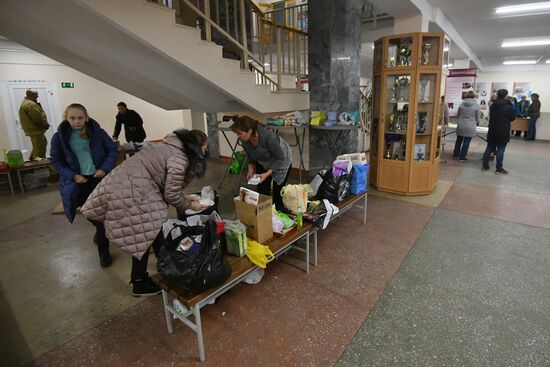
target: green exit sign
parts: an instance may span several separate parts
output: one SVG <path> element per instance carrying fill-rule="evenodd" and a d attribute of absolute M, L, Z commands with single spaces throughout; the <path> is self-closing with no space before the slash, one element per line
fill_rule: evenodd
<path fill-rule="evenodd" d="M 74 88 L 74 83 L 70 82 L 61 82 L 61 87 L 64 88 Z"/>

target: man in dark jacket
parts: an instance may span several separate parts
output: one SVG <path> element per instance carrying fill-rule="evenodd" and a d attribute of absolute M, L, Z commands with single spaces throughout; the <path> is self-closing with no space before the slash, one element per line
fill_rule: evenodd
<path fill-rule="evenodd" d="M 490 109 L 490 113 L 489 130 L 487 136 L 487 147 L 484 153 L 482 169 L 484 171 L 489 170 L 489 160 L 491 152 L 496 151 L 496 174 L 506 174 L 509 172 L 502 168 L 505 148 L 510 139 L 511 122 L 515 119 L 515 111 L 511 102 L 506 99 L 508 92 L 506 89 L 502 89 L 497 92 L 497 98 L 491 106 Z"/>
<path fill-rule="evenodd" d="M 531 95 L 532 102 L 528 108 L 528 115 L 529 119 L 528 126 L 528 131 L 525 140 L 535 140 L 536 136 L 536 124 L 537 120 L 540 116 L 540 110 L 541 104 L 539 100 L 539 96 L 536 92 Z"/>
<path fill-rule="evenodd" d="M 124 125 L 125 137 L 127 142 L 132 142 L 141 143 L 146 139 L 146 134 L 143 128 L 143 121 L 139 114 L 136 111 L 128 109 L 126 104 L 123 102 L 118 102 L 117 107 L 119 112 L 116 116 L 116 122 L 113 137 L 117 141 L 121 131 L 122 125 Z"/>

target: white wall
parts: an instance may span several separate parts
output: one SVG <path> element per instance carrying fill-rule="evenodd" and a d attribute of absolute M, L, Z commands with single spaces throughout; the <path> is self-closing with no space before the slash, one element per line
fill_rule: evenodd
<path fill-rule="evenodd" d="M 541 116 L 537 122 L 537 140 L 550 140 L 550 72 L 546 71 L 525 71 L 509 70 L 511 71 L 493 72 L 487 72 L 479 73 L 476 81 L 481 82 L 486 82 L 490 83 L 495 82 L 508 82 L 512 84 L 515 82 L 531 82 L 533 87 L 533 92 L 539 93 L 541 104 Z"/>
<path fill-rule="evenodd" d="M 113 133 L 117 109 L 116 104 L 121 101 L 125 102 L 129 108 L 137 111 L 143 117 L 144 125 L 149 140 L 159 139 L 175 129 L 183 127 L 191 128 L 191 110 L 167 111 L 110 86 L 32 51 L 13 51 L 0 49 L 0 82 L 6 82 L 10 80 L 43 80 L 49 83 L 56 83 L 61 111 L 69 104 L 75 102 L 82 103 L 88 110 L 91 116 L 100 123 L 109 134 Z M 9 149 L 9 143 L 4 112 L 0 102 L 0 151 L 4 148 Z M 74 89 L 62 89 L 60 82 L 74 82 Z M 124 143 L 124 132 L 119 136 Z"/>

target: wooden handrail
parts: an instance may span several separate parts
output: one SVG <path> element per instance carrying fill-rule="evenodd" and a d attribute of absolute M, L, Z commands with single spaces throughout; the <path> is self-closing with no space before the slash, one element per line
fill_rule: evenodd
<path fill-rule="evenodd" d="M 308 33 L 307 32 L 294 28 L 283 25 L 281 25 L 277 24 L 270 20 L 266 19 L 262 19 L 262 22 L 268 24 L 273 27 L 280 28 L 299 34 L 306 35 L 307 37 Z"/>

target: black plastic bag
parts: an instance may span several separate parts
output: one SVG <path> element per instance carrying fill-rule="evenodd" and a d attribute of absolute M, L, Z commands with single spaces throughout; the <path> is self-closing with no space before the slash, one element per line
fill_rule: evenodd
<path fill-rule="evenodd" d="M 320 174 L 323 180 L 318 189 L 316 197 L 317 200 L 321 200 L 326 199 L 335 204 L 343 200 L 350 195 L 351 191 L 351 181 L 353 170 L 349 174 L 345 174 L 337 177 L 333 176 L 333 175 L 331 170 L 327 170 L 324 174 Z"/>
<path fill-rule="evenodd" d="M 195 226 L 191 227 L 181 226 L 176 226 L 181 230 L 181 234 L 177 238 L 173 239 L 171 233 L 168 235 L 160 249 L 157 264 L 157 271 L 175 285 L 182 288 L 191 293 L 198 294 L 210 288 L 218 286 L 224 283 L 231 276 L 231 269 L 220 249 L 220 242 L 218 234 L 216 232 L 216 224 L 215 220 L 211 219 L 203 226 Z M 181 242 L 187 238 L 191 238 L 195 236 L 202 236 L 198 253 L 194 253 L 191 251 L 182 251 Z"/>

